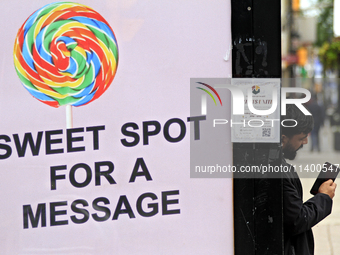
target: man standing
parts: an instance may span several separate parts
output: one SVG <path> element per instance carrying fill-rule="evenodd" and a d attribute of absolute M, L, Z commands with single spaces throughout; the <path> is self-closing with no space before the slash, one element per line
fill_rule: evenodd
<path fill-rule="evenodd" d="M 299 178 L 293 167 L 286 162 L 284 158 L 292 160 L 295 158 L 298 149 L 308 142 L 308 133 L 310 133 L 313 127 L 313 117 L 304 115 L 295 105 L 287 105 L 286 115 L 281 117 L 287 127 L 282 127 L 282 139 L 283 165 L 290 167 L 290 172 L 284 173 L 283 186 L 283 204 L 284 226 L 284 243 L 285 255 L 307 255 L 314 254 L 314 243 L 313 234 L 311 228 L 331 213 L 332 205 L 332 200 L 335 194 L 336 184 L 331 180 L 326 181 L 320 186 L 318 194 L 304 203 L 303 202 L 302 186 Z"/>
<path fill-rule="evenodd" d="M 306 105 L 307 108 L 312 115 L 314 120 L 314 126 L 312 131 L 311 132 L 311 138 L 312 142 L 311 151 L 315 150 L 319 152 L 320 152 L 319 132 L 321 127 L 324 125 L 324 112 L 323 107 L 320 106 L 317 101 L 317 97 L 315 96 L 314 95 Z"/>

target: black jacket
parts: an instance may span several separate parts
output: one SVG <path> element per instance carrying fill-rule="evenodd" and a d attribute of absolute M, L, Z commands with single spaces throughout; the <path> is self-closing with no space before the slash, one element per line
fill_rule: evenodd
<path fill-rule="evenodd" d="M 319 193 L 304 203 L 303 202 L 303 197 L 302 186 L 299 178 L 293 167 L 291 167 L 291 171 L 284 174 L 283 185 L 283 203 L 284 225 L 284 243 L 285 255 L 310 255 L 314 254 L 314 243 L 313 234 L 311 228 L 331 213 L 332 205 L 332 199 L 326 194 Z M 284 160 L 283 165 L 289 165 Z"/>

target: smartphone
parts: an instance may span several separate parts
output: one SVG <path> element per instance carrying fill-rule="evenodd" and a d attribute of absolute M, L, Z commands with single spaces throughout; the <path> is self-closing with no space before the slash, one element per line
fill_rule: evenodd
<path fill-rule="evenodd" d="M 314 195 L 318 193 L 319 188 L 323 182 L 324 182 L 330 179 L 335 180 L 340 170 L 339 167 L 336 166 L 328 162 L 326 162 L 323 164 L 323 168 L 321 170 L 310 191 L 310 193 Z"/>

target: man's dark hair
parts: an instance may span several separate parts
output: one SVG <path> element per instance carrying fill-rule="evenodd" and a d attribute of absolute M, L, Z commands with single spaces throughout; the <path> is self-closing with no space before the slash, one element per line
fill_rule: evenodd
<path fill-rule="evenodd" d="M 286 115 L 281 115 L 281 121 L 285 120 L 281 126 L 282 128 L 282 134 L 288 137 L 291 137 L 297 134 L 301 134 L 302 133 L 306 134 L 310 133 L 313 128 L 314 124 L 314 121 L 312 115 L 305 115 L 296 105 L 292 104 L 288 104 L 287 106 L 286 104 Z M 292 119 L 296 121 L 293 121 L 288 119 Z M 283 125 L 287 126 L 289 127 L 284 127 Z M 295 127 L 293 126 L 296 125 Z"/>

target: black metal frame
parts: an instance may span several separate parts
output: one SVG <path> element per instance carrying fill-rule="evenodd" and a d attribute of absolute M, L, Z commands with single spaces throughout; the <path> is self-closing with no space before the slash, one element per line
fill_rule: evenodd
<path fill-rule="evenodd" d="M 231 0 L 232 23 L 232 39 L 233 47 L 232 56 L 233 78 L 281 78 L 281 4 L 279 0 Z M 253 176 L 234 176 L 234 241 L 236 255 L 246 255 L 283 254 L 283 227 L 282 204 L 282 180 L 265 178 L 260 179 Z M 268 164 L 281 165 L 281 149 L 280 144 L 272 143 L 233 143 L 233 161 L 235 166 Z"/>

